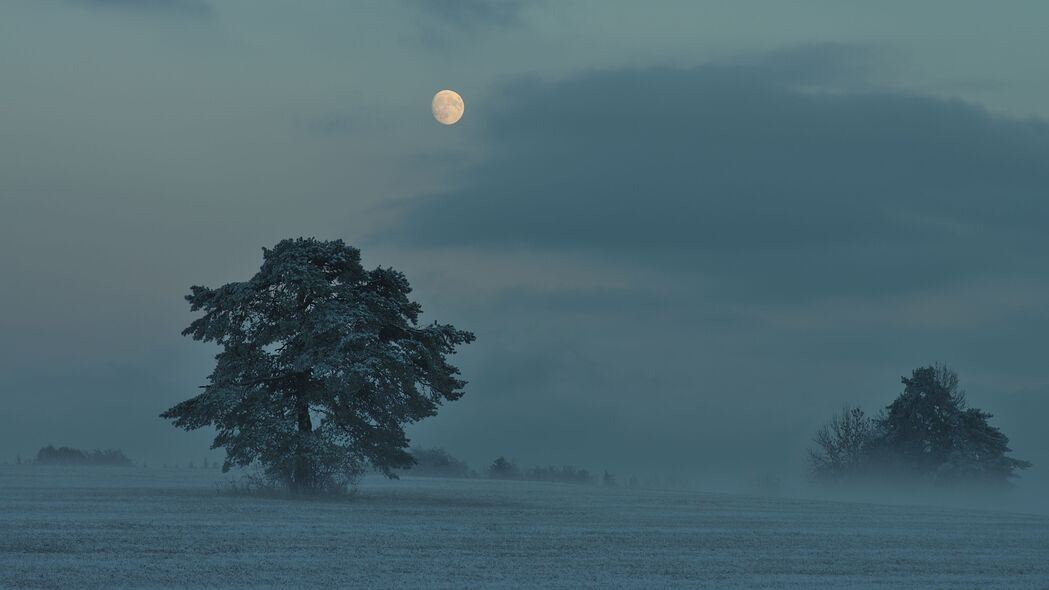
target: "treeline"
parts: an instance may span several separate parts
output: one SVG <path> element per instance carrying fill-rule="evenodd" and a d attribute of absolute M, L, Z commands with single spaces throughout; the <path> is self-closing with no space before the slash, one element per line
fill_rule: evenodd
<path fill-rule="evenodd" d="M 1030 462 L 1010 457 L 1009 437 L 988 422 L 993 414 L 968 406 L 957 373 L 944 364 L 916 368 L 909 377 L 903 377 L 904 392 L 875 417 L 870 417 L 859 407 L 847 406 L 818 430 L 810 454 L 812 473 L 818 481 L 835 482 L 915 482 L 939 485 L 964 483 L 1003 488 L 1022 470 L 1031 467 Z"/>
<path fill-rule="evenodd" d="M 17 455 L 15 459 L 15 465 L 74 465 L 95 466 L 137 466 L 121 450 L 114 449 L 96 450 L 89 452 L 80 449 L 69 447 L 56 447 L 50 445 L 40 449 L 34 458 L 23 459 L 21 455 Z M 164 463 L 159 466 L 165 469 L 170 468 L 181 469 L 179 468 L 214 470 L 221 469 L 222 463 L 204 458 L 201 463 L 193 462 L 168 464 Z M 151 466 L 144 461 L 137 465 L 143 468 Z"/>
<path fill-rule="evenodd" d="M 585 469 L 568 465 L 562 466 L 536 466 L 528 468 L 521 468 L 513 461 L 501 456 L 497 458 L 481 473 L 469 467 L 467 463 L 454 457 L 442 448 L 425 449 L 416 447 L 409 451 L 416 464 L 400 473 L 426 477 L 479 478 L 484 477 L 490 479 L 532 481 L 613 487 L 620 485 L 615 475 L 607 471 L 598 474 Z M 653 488 L 684 487 L 684 481 L 678 478 L 668 478 L 664 480 L 650 479 L 643 484 L 636 476 L 632 476 L 622 483 L 628 487 L 648 487 Z"/>
<path fill-rule="evenodd" d="M 132 462 L 122 451 L 115 449 L 96 450 L 89 452 L 69 447 L 55 447 L 50 445 L 39 450 L 35 459 L 35 464 L 46 465 L 75 465 L 98 466 L 132 466 Z"/>
<path fill-rule="evenodd" d="M 494 479 L 525 480 L 577 484 L 587 484 L 591 485 L 602 482 L 610 486 L 616 485 L 615 476 L 606 471 L 603 476 L 599 478 L 586 469 L 572 466 L 537 466 L 526 469 L 521 469 L 512 461 L 500 456 L 487 469 L 489 478 Z"/>

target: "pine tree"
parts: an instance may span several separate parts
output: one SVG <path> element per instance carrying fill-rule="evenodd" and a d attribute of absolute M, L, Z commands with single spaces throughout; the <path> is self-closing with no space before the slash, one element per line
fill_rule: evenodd
<path fill-rule="evenodd" d="M 1031 462 L 1010 458 L 1007 454 L 1011 451 L 1008 437 L 997 428 L 990 425 L 987 420 L 993 415 L 978 409 L 970 408 L 960 413 L 959 430 L 954 446 L 944 462 L 938 467 L 937 476 L 940 481 L 975 481 L 1004 484 L 1017 471 L 1030 468 Z"/>
<path fill-rule="evenodd" d="M 341 242 L 299 238 L 280 242 L 272 249 L 264 249 L 264 261 L 258 273 L 248 281 L 231 283 L 215 289 L 195 285 L 186 298 L 195 312 L 204 312 L 183 333 L 199 341 L 216 343 L 221 347 L 215 368 L 200 394 L 167 410 L 161 416 L 188 430 L 211 426 L 218 431 L 211 448 L 225 448 L 224 470 L 259 462 L 271 478 L 300 493 L 351 484 L 369 464 L 391 478 L 395 470 L 412 464 L 403 425 L 434 415 L 442 402 L 461 398 L 465 383 L 445 357 L 475 337 L 448 324 L 417 325 L 422 307 L 408 298 L 411 289 L 404 275 L 389 268 L 363 269 L 358 250 Z"/>
<path fill-rule="evenodd" d="M 930 472 L 946 461 L 947 457 L 959 442 L 962 410 L 965 404 L 965 394 L 959 388 L 959 381 L 956 373 L 944 365 L 919 367 L 912 371 L 911 377 L 903 377 L 904 392 L 886 408 L 887 414 L 879 421 L 883 432 L 882 446 L 891 450 L 891 461 L 897 465 L 923 472 Z"/>

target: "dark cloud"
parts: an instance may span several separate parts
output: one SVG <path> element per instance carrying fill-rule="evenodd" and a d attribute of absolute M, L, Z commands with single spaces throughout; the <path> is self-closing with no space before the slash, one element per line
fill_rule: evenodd
<path fill-rule="evenodd" d="M 210 4 L 204 0 L 67 0 L 72 3 L 84 6 L 101 9 L 111 9 L 153 14 L 161 14 L 173 16 L 193 18 L 210 18 L 213 14 L 213 10 Z"/>
<path fill-rule="evenodd" d="M 475 246 L 479 248 L 588 249 L 602 256 L 714 279 L 728 294 L 769 300 L 928 289 L 972 278 L 1049 272 L 1049 202 L 1049 126 L 1040 121 L 1002 118 L 963 102 L 896 93 L 840 89 L 848 68 L 834 56 L 842 49 L 829 46 L 775 54 L 766 60 L 683 70 L 661 68 L 593 73 L 560 81 L 528 80 L 510 85 L 475 112 L 480 141 L 489 157 L 476 168 L 465 188 L 419 199 L 406 208 L 395 238 L 423 245 Z"/>

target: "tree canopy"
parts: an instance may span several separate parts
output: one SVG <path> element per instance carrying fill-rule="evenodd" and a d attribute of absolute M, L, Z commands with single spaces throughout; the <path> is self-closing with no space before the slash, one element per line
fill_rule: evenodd
<path fill-rule="evenodd" d="M 358 250 L 341 242 L 301 238 L 282 241 L 271 249 L 263 249 L 263 266 L 250 280 L 211 288 L 194 285 L 186 298 L 194 312 L 204 312 L 182 334 L 220 346 L 215 367 L 201 393 L 168 409 L 161 416 L 188 430 L 212 426 L 218 431 L 211 447 L 226 449 L 225 469 L 259 462 L 271 477 L 296 491 L 315 491 L 352 482 L 369 465 L 394 478 L 394 470 L 411 465 L 404 425 L 434 415 L 442 402 L 461 398 L 466 384 L 446 358 L 475 337 L 448 324 L 418 325 L 422 306 L 409 299 L 410 287 L 404 275 L 390 268 L 363 269 Z"/>

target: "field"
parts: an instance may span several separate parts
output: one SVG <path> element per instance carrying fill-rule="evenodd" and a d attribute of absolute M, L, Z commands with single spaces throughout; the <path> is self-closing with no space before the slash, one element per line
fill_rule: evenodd
<path fill-rule="evenodd" d="M 397 482 L 367 477 L 356 496 L 347 499 L 303 501 L 218 494 L 216 483 L 224 478 L 217 471 L 131 468 L 57 468 L 0 465 L 0 588 L 142 588 L 165 587 L 317 588 L 630 587 L 657 588 L 1049 588 L 1049 517 L 1008 513 L 777 499 L 692 492 L 636 491 L 551 484 L 473 480 L 405 479 Z"/>

